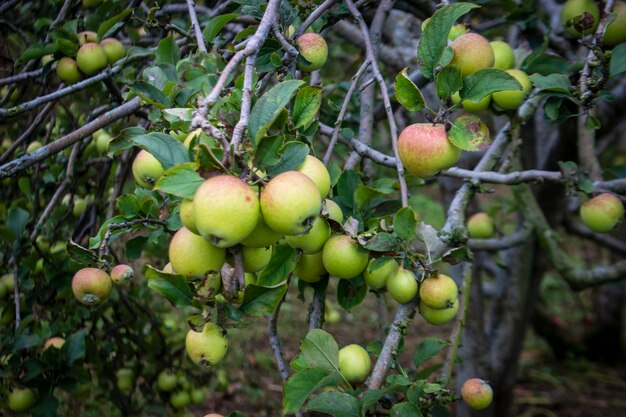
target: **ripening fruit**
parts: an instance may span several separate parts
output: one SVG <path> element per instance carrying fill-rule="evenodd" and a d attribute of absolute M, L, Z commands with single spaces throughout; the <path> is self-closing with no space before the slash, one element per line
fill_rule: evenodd
<path fill-rule="evenodd" d="M 311 227 L 313 222 L 320 212 L 321 208 L 321 199 L 319 191 L 314 182 L 307 176 L 295 171 L 288 171 L 275 176 L 262 190 L 260 199 L 261 211 L 266 224 L 275 231 L 287 235 L 300 235 L 306 233 Z"/>
<path fill-rule="evenodd" d="M 173 407 L 177 409 L 181 409 L 187 407 L 191 402 L 191 397 L 188 391 L 177 391 L 171 395 L 170 399 L 170 403 Z"/>
<path fill-rule="evenodd" d="M 616 228 L 619 223 L 623 220 L 625 212 L 624 207 L 620 199 L 612 193 L 603 193 L 587 201 L 581 205 L 579 214 L 583 223 L 593 231 L 602 233 L 609 232 Z"/>
<path fill-rule="evenodd" d="M 268 227 L 263 218 L 260 214 L 257 224 L 251 234 L 241 241 L 242 244 L 248 247 L 267 247 L 272 245 L 278 241 L 282 235 Z"/>
<path fill-rule="evenodd" d="M 460 70 L 462 79 L 463 78 L 482 69 L 492 67 L 494 63 L 494 53 L 488 41 L 483 36 L 473 33 L 467 33 L 460 36 L 453 41 L 450 46 L 454 53 L 454 55 L 450 64 L 458 66 Z"/>
<path fill-rule="evenodd" d="M 242 249 L 242 255 L 243 259 L 244 271 L 248 273 L 252 273 L 260 271 L 264 269 L 269 263 L 271 259 L 272 255 L 272 247 L 253 248 L 244 246 Z"/>
<path fill-rule="evenodd" d="M 328 47 L 326 42 L 321 35 L 314 33 L 305 33 L 296 40 L 297 47 L 300 54 L 297 58 L 297 66 L 301 71 L 310 72 L 318 70 L 326 63 L 328 52 Z"/>
<path fill-rule="evenodd" d="M 328 213 L 328 218 L 333 220 L 339 223 L 343 223 L 344 217 L 341 208 L 337 203 L 330 199 L 325 199 L 324 202 L 326 209 Z"/>
<path fill-rule="evenodd" d="M 329 273 L 337 278 L 346 279 L 354 278 L 364 271 L 368 262 L 368 252 L 360 248 L 357 242 L 348 235 L 335 235 L 328 239 L 323 248 L 322 257 L 324 266 Z"/>
<path fill-rule="evenodd" d="M 470 217 L 467 223 L 467 227 L 468 233 L 471 238 L 488 238 L 493 237 L 494 233 L 494 225 L 492 219 L 487 213 L 481 212 L 475 214 Z"/>
<path fill-rule="evenodd" d="M 126 51 L 124 46 L 118 39 L 112 38 L 106 38 L 100 42 L 100 46 L 103 48 L 108 60 L 109 64 L 113 65 L 116 62 L 122 58 L 126 55 Z"/>
<path fill-rule="evenodd" d="M 515 55 L 513 50 L 511 46 L 507 43 L 503 41 L 491 41 L 490 44 L 494 54 L 494 62 L 493 67 L 498 69 L 507 70 L 513 68 L 515 64 Z"/>
<path fill-rule="evenodd" d="M 338 363 L 341 374 L 351 383 L 361 383 L 367 378 L 371 371 L 371 360 L 369 355 L 366 350 L 359 345 L 355 344 L 351 344 L 340 349 Z"/>
<path fill-rule="evenodd" d="M 185 341 L 186 350 L 188 355 L 193 362 L 205 366 L 214 365 L 220 362 L 224 357 L 226 353 L 228 344 L 222 328 L 213 323 L 206 323 L 201 333 L 190 329 L 186 336 Z"/>
<path fill-rule="evenodd" d="M 88 43 L 97 43 L 98 41 L 98 36 L 96 32 L 90 31 L 84 31 L 77 34 L 78 41 L 80 46 L 82 46 Z"/>
<path fill-rule="evenodd" d="M 26 153 L 30 153 L 35 151 L 43 146 L 40 141 L 32 141 L 28 146 L 26 150 Z"/>
<path fill-rule="evenodd" d="M 177 384 L 177 376 L 173 373 L 169 371 L 165 370 L 158 375 L 157 382 L 158 389 L 161 391 L 167 392 L 171 391 L 175 389 Z"/>
<path fill-rule="evenodd" d="M 383 289 L 386 285 L 387 279 L 389 275 L 393 273 L 397 270 L 399 266 L 396 260 L 392 258 L 388 259 L 381 265 L 376 269 L 370 272 L 370 268 L 375 260 L 374 258 L 369 261 L 367 268 L 365 269 L 364 276 L 365 281 L 370 288 L 377 289 Z"/>
<path fill-rule="evenodd" d="M 107 67 L 108 61 L 107 55 L 102 47 L 96 43 L 90 42 L 82 46 L 77 52 L 76 61 L 79 68 L 82 72 L 88 75 L 93 75 Z"/>
<path fill-rule="evenodd" d="M 116 385 L 118 389 L 122 392 L 128 393 L 133 390 L 134 380 L 134 374 L 133 369 L 123 368 L 116 371 Z"/>
<path fill-rule="evenodd" d="M 134 275 L 134 271 L 132 267 L 124 264 L 120 264 L 112 268 L 110 275 L 112 280 L 114 284 L 119 285 L 124 285 L 130 282 Z"/>
<path fill-rule="evenodd" d="M 616 13 L 616 18 L 607 26 L 603 40 L 603 44 L 607 47 L 611 48 L 621 43 L 626 42 L 626 2 L 622 1 L 616 1 L 612 13 Z"/>
<path fill-rule="evenodd" d="M 472 409 L 479 410 L 487 408 L 491 403 L 493 399 L 493 392 L 491 387 L 486 381 L 476 378 L 471 378 L 473 379 L 466 380 L 462 386 L 461 391 L 461 395 L 464 402 Z"/>
<path fill-rule="evenodd" d="M 320 252 L 308 255 L 303 253 L 301 254 L 293 274 L 298 277 L 302 281 L 310 283 L 319 282 L 327 272 L 324 266 L 322 252 Z"/>
<path fill-rule="evenodd" d="M 112 289 L 112 282 L 110 276 L 104 271 L 94 268 L 83 268 L 74 275 L 72 282 L 72 291 L 76 298 L 83 304 L 90 306 L 94 306 L 102 303 L 107 299 Z"/>
<path fill-rule="evenodd" d="M 198 405 L 203 403 L 206 397 L 207 393 L 205 389 L 203 388 L 195 388 L 190 391 L 191 401 L 191 403 L 194 404 Z"/>
<path fill-rule="evenodd" d="M 455 318 L 458 311 L 459 305 L 458 297 L 451 307 L 443 309 L 433 309 L 429 307 L 422 302 L 419 303 L 419 311 L 422 316 L 429 324 L 436 325 L 442 325 L 447 323 L 451 321 Z"/>
<path fill-rule="evenodd" d="M 59 79 L 69 85 L 74 84 L 80 81 L 82 77 L 77 64 L 75 60 L 71 58 L 67 57 L 63 57 L 57 62 L 56 72 Z"/>
<path fill-rule="evenodd" d="M 189 199 L 184 199 L 181 204 L 180 208 L 180 212 L 179 212 L 182 224 L 189 230 L 193 233 L 199 235 L 200 234 L 196 226 L 195 219 L 193 215 L 193 200 Z"/>
<path fill-rule="evenodd" d="M 34 391 L 28 388 L 19 388 L 15 387 L 9 392 L 7 396 L 7 405 L 10 410 L 17 412 L 23 412 L 28 410 L 34 406 L 36 402 L 36 397 Z"/>
<path fill-rule="evenodd" d="M 407 171 L 418 177 L 426 177 L 434 175 L 439 171 L 449 168 L 457 162 L 461 155 L 461 150 L 452 144 L 448 139 L 448 135 L 444 124 L 418 123 L 407 127 L 401 132 L 398 142 L 398 150 L 400 158 Z"/>
<path fill-rule="evenodd" d="M 255 192 L 244 182 L 239 178 L 229 175 L 219 175 L 208 179 L 197 189 L 193 201 L 193 213 L 197 229 L 203 237 L 217 247 L 224 248 L 233 246 L 240 242 L 253 232 L 257 224 L 260 215 L 259 200 Z M 178 270 L 175 264 L 174 269 Z"/>
<path fill-rule="evenodd" d="M 416 295 L 418 291 L 418 284 L 415 275 L 410 271 L 402 267 L 399 267 L 387 277 L 386 288 L 393 299 L 398 302 L 403 304 L 412 300 Z"/>
<path fill-rule="evenodd" d="M 79 197 L 75 198 L 73 203 L 72 214 L 76 217 L 80 217 L 85 211 L 90 201 L 86 198 L 82 198 Z"/>
<path fill-rule="evenodd" d="M 219 272 L 225 260 L 225 250 L 214 246 L 203 238 L 191 232 L 187 228 L 183 227 L 177 231 L 171 240 L 169 247 L 169 257 L 173 270 L 189 279 L 200 278 L 212 271 Z"/>
<path fill-rule="evenodd" d="M 451 307 L 458 298 L 458 288 L 456 282 L 448 276 L 443 274 L 439 274 L 436 276 L 431 276 L 422 282 L 419 289 L 420 300 L 428 307 L 435 309 L 443 309 Z"/>
<path fill-rule="evenodd" d="M 329 172 L 322 162 L 317 158 L 311 155 L 307 155 L 304 162 L 296 171 L 305 175 L 311 179 L 316 185 L 321 195 L 322 200 L 327 197 L 331 187 L 331 181 Z"/>
<path fill-rule="evenodd" d="M 292 248 L 301 249 L 306 254 L 313 254 L 321 251 L 331 234 L 331 230 L 327 221 L 319 215 L 313 222 L 311 229 L 305 234 L 298 236 L 286 236 L 285 240 Z"/>
<path fill-rule="evenodd" d="M 576 17 L 581 16 L 586 12 L 593 18 L 593 22 L 589 21 L 587 26 L 588 28 L 584 30 L 584 35 L 594 33 L 599 23 L 600 11 L 598 6 L 594 0 L 567 0 L 563 6 L 560 17 L 564 31 L 571 36 L 576 37 L 581 37 L 581 32 L 575 27 L 574 22 Z"/>
<path fill-rule="evenodd" d="M 523 103 L 527 95 L 532 90 L 532 83 L 529 77 L 524 71 L 517 69 L 508 69 L 506 72 L 517 80 L 520 84 L 522 88 L 521 90 L 505 90 L 492 93 L 492 101 L 500 108 L 506 110 L 514 110 L 520 107 Z"/>
<path fill-rule="evenodd" d="M 479 101 L 478 102 L 467 100 L 461 100 L 459 92 L 457 90 L 451 97 L 454 104 L 458 104 L 460 101 L 462 108 L 466 111 L 474 113 L 485 110 L 487 109 L 491 101 L 491 93 Z"/>
<path fill-rule="evenodd" d="M 102 155 L 106 155 L 108 151 L 109 144 L 113 138 L 104 130 L 101 129 L 93 133 L 93 138 L 95 139 L 96 147 L 98 154 Z"/>
<path fill-rule="evenodd" d="M 52 347 L 56 349 L 61 349 L 65 342 L 65 339 L 61 337 L 50 337 L 44 344 L 43 351 L 47 350 L 48 348 Z"/>
<path fill-rule="evenodd" d="M 152 154 L 145 150 L 141 150 L 134 159 L 132 166 L 132 173 L 135 180 L 139 185 L 147 189 L 152 189 L 154 185 L 163 173 L 164 169 L 160 163 Z"/>

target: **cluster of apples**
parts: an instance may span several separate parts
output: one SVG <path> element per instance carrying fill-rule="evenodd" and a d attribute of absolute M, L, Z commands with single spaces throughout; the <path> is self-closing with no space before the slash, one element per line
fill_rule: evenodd
<path fill-rule="evenodd" d="M 112 267 L 110 274 L 98 268 L 83 268 L 76 272 L 72 280 L 72 291 L 77 300 L 83 304 L 89 306 L 96 306 L 101 304 L 107 300 L 112 290 L 113 284 L 122 286 L 130 282 L 134 274 L 132 267 L 122 264 Z"/>
<path fill-rule="evenodd" d="M 157 386 L 160 391 L 169 395 L 169 403 L 176 409 L 182 409 L 192 404 L 199 405 L 203 403 L 207 395 L 208 391 L 202 387 L 194 387 L 184 374 L 177 374 L 168 370 L 164 370 L 158 375 L 157 382 Z"/>
<path fill-rule="evenodd" d="M 597 2 L 593 0 L 567 0 L 563 6 L 560 17 L 564 31 L 567 35 L 578 38 L 582 35 L 586 35 L 594 33 L 598 26 L 600 18 L 600 10 Z M 626 41 L 626 2 L 622 1 L 616 1 L 612 11 L 615 15 L 615 19 L 610 22 L 607 27 L 603 39 L 603 46 L 611 48 L 621 43 Z M 590 16 L 593 20 L 588 19 Z"/>

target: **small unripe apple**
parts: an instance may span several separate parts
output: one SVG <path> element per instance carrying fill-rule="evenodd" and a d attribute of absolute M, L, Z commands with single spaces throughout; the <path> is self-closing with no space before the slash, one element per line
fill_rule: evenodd
<path fill-rule="evenodd" d="M 90 31 L 84 31 L 77 34 L 78 41 L 80 46 L 82 46 L 88 43 L 97 43 L 98 41 L 98 36 L 96 32 Z"/>
<path fill-rule="evenodd" d="M 94 268 L 83 268 L 74 275 L 72 282 L 72 291 L 79 302 L 89 306 L 94 306 L 102 303 L 107 299 L 112 289 L 112 282 L 110 276 L 104 271 Z"/>
<path fill-rule="evenodd" d="M 76 217 L 80 217 L 85 211 L 91 199 L 78 197 L 76 198 L 75 198 L 73 203 L 72 214 Z"/>
<path fill-rule="evenodd" d="M 191 399 L 191 403 L 194 404 L 198 405 L 203 403 L 206 397 L 207 393 L 205 389 L 203 388 L 193 388 L 190 393 Z"/>
<path fill-rule="evenodd" d="M 82 72 L 88 75 L 93 75 L 107 67 L 108 61 L 107 55 L 102 47 L 96 43 L 91 42 L 84 45 L 77 51 L 76 61 L 79 68 Z"/>
<path fill-rule="evenodd" d="M 515 110 L 521 106 L 532 88 L 532 83 L 529 77 L 524 71 L 517 69 L 510 69 L 505 71 L 520 83 L 522 90 L 505 90 L 492 93 L 492 101 L 500 108 L 506 110 Z"/>
<path fill-rule="evenodd" d="M 599 23 L 600 11 L 598 6 L 594 0 L 567 0 L 563 6 L 560 17 L 564 31 L 571 36 L 576 37 L 580 37 L 582 34 L 580 29 L 585 29 L 581 31 L 586 35 L 587 34 L 594 33 Z M 575 18 L 579 19 L 586 13 L 587 15 L 587 19 L 583 18 L 583 22 L 578 22 L 578 27 Z"/>
<path fill-rule="evenodd" d="M 130 282 L 134 275 L 134 271 L 132 267 L 124 264 L 120 264 L 112 268 L 110 275 L 112 280 L 114 284 L 119 285 L 124 285 Z"/>
<path fill-rule="evenodd" d="M 625 212 L 624 206 L 619 198 L 613 194 L 609 193 L 603 193 L 583 203 L 580 208 L 580 216 L 583 223 L 593 231 L 603 233 L 609 232 L 616 228 L 619 223 L 623 220 Z"/>
<path fill-rule="evenodd" d="M 351 344 L 340 349 L 338 363 L 341 374 L 351 383 L 361 383 L 367 378 L 371 371 L 372 366 L 370 357 L 366 350 L 359 345 L 355 344 Z"/>
<path fill-rule="evenodd" d="M 474 113 L 485 110 L 488 108 L 491 101 L 491 94 L 485 97 L 478 102 L 467 100 L 461 100 L 459 91 L 458 91 L 451 96 L 452 100 L 454 104 L 458 104 L 460 101 L 462 108 L 466 111 Z"/>
<path fill-rule="evenodd" d="M 301 254 L 293 274 L 298 277 L 302 281 L 310 283 L 319 282 L 327 272 L 324 266 L 323 261 L 322 253 L 321 251 L 317 253 L 308 255 L 303 253 Z"/>
<path fill-rule="evenodd" d="M 612 13 L 616 13 L 616 18 L 607 26 L 603 40 L 604 46 L 611 48 L 621 43 L 626 42 L 626 2 L 622 1 L 616 1 Z"/>
<path fill-rule="evenodd" d="M 187 407 L 191 402 L 191 397 L 188 391 L 177 391 L 171 395 L 170 399 L 170 403 L 173 407 L 177 409 L 181 409 Z"/>
<path fill-rule="evenodd" d="M 181 204 L 180 209 L 180 216 L 182 224 L 189 230 L 193 233 L 199 235 L 200 234 L 196 226 L 195 219 L 193 215 L 193 200 L 189 199 L 184 199 Z"/>
<path fill-rule="evenodd" d="M 263 270 L 269 263 L 271 259 L 272 255 L 272 247 L 254 248 L 244 246 L 242 249 L 242 255 L 243 259 L 244 271 L 250 273 L 257 272 Z"/>
<path fill-rule="evenodd" d="M 119 60 L 123 58 L 127 54 L 124 46 L 118 39 L 112 38 L 107 38 L 103 40 L 98 44 L 102 47 L 107 57 L 109 64 L 113 65 Z"/>
<path fill-rule="evenodd" d="M 354 278 L 364 271 L 368 262 L 368 252 L 360 248 L 357 242 L 348 235 L 336 235 L 329 238 L 325 244 L 323 249 L 322 256 L 324 266 L 329 273 L 337 278 L 346 279 Z"/>
<path fill-rule="evenodd" d="M 285 240 L 291 247 L 302 250 L 306 254 L 312 254 L 321 251 L 331 234 L 331 230 L 327 221 L 319 215 L 313 222 L 311 229 L 305 234 L 298 236 L 286 236 Z"/>
<path fill-rule="evenodd" d="M 61 349 L 65 342 L 65 339 L 61 337 L 50 337 L 44 344 L 43 351 L 45 351 L 51 347 L 55 348 L 56 349 Z"/>
<path fill-rule="evenodd" d="M 297 59 L 297 66 L 301 71 L 310 72 L 318 70 L 326 63 L 328 52 L 328 47 L 326 42 L 321 35 L 314 33 L 306 33 L 297 38 L 296 43 L 298 50 L 300 54 Z"/>
<path fill-rule="evenodd" d="M 174 390 L 177 384 L 177 376 L 173 373 L 165 370 L 158 374 L 157 383 L 158 389 L 161 391 L 168 392 Z"/>
<path fill-rule="evenodd" d="M 389 259 L 384 263 L 376 269 L 370 272 L 371 265 L 375 260 L 374 258 L 369 261 L 367 268 L 366 267 L 364 274 L 364 278 L 369 287 L 375 289 L 381 289 L 386 286 L 387 278 L 398 269 L 399 265 L 395 259 Z"/>
<path fill-rule="evenodd" d="M 470 217 L 467 223 L 467 227 L 468 233 L 471 238 L 488 238 L 493 237 L 494 233 L 494 225 L 492 219 L 487 213 L 481 212 L 475 214 Z"/>
<path fill-rule="evenodd" d="M 455 318 L 458 311 L 459 306 L 458 297 L 451 307 L 443 309 L 433 309 L 429 307 L 422 302 L 419 303 L 419 311 L 422 316 L 429 324 L 436 325 L 442 325 L 447 323 L 451 321 Z"/>
<path fill-rule="evenodd" d="M 325 300 L 324 317 L 324 322 L 327 324 L 338 324 L 341 320 L 341 314 L 333 305 L 328 299 Z"/>
<path fill-rule="evenodd" d="M 228 344 L 222 328 L 213 323 L 206 323 L 201 333 L 190 329 L 186 336 L 185 343 L 187 354 L 194 363 L 205 366 L 214 365 L 220 362 L 224 357 L 226 353 Z"/>
<path fill-rule="evenodd" d="M 111 135 L 102 129 L 101 129 L 93 133 L 93 138 L 95 139 L 96 147 L 99 155 L 106 155 L 108 151 L 109 144 L 113 138 Z"/>
<path fill-rule="evenodd" d="M 461 150 L 455 146 L 449 141 L 445 126 L 444 124 L 418 123 L 407 127 L 401 132 L 398 142 L 398 152 L 401 160 L 407 171 L 418 177 L 426 177 L 431 176 L 442 170 L 450 167 L 456 163 L 461 155 Z"/>
<path fill-rule="evenodd" d="M 183 227 L 176 232 L 171 241 L 169 247 L 169 256 L 170 262 L 174 270 L 177 274 L 181 274 L 189 279 L 200 278 L 211 272 L 219 272 L 225 260 L 225 250 L 215 246 L 203 238 L 191 232 L 187 228 Z"/>
<path fill-rule="evenodd" d="M 7 396 L 7 405 L 10 410 L 17 412 L 23 412 L 28 410 L 34 406 L 36 402 L 36 396 L 34 391 L 28 388 L 19 388 L 15 387 L 9 392 Z"/>
<path fill-rule="evenodd" d="M 513 50 L 511 46 L 507 43 L 503 41 L 491 41 L 490 44 L 494 54 L 494 62 L 493 67 L 498 69 L 507 70 L 513 68 L 515 65 L 515 55 Z"/>
<path fill-rule="evenodd" d="M 133 389 L 134 381 L 134 373 L 132 369 L 127 368 L 123 368 L 116 371 L 116 385 L 118 389 L 122 392 L 126 393 L 130 393 Z"/>
<path fill-rule="evenodd" d="M 456 282 L 448 276 L 443 274 L 439 274 L 436 276 L 431 276 L 427 278 L 420 284 L 419 293 L 421 302 L 427 306 L 434 309 L 443 309 L 451 307 L 458 298 L 458 288 Z"/>
<path fill-rule="evenodd" d="M 282 235 L 279 233 L 269 228 L 261 215 L 258 220 L 257 224 L 251 234 L 241 241 L 242 244 L 248 247 L 267 247 L 272 245 L 280 239 Z"/>
<path fill-rule="evenodd" d="M 325 207 L 328 213 L 328 218 L 333 220 L 341 224 L 344 220 L 344 216 L 341 208 L 336 202 L 328 198 L 324 200 Z"/>
<path fill-rule="evenodd" d="M 28 146 L 26 150 L 26 153 L 30 153 L 35 151 L 43 146 L 40 141 L 32 141 Z"/>
<path fill-rule="evenodd" d="M 69 85 L 74 84 L 78 82 L 83 78 L 74 59 L 67 57 L 63 57 L 57 62 L 56 72 L 59 79 Z"/>
<path fill-rule="evenodd" d="M 145 150 L 141 150 L 134 159 L 132 166 L 132 171 L 135 181 L 141 186 L 147 189 L 151 189 L 163 173 L 164 169 L 160 163 L 152 154 Z"/>
<path fill-rule="evenodd" d="M 486 381 L 476 378 L 471 378 L 473 379 L 466 380 L 462 386 L 461 393 L 463 400 L 470 408 L 477 410 L 485 409 L 490 405 L 493 399 L 493 392 L 491 387 Z"/>
<path fill-rule="evenodd" d="M 399 303 L 406 303 L 412 300 L 416 295 L 418 291 L 418 284 L 415 275 L 410 271 L 402 267 L 399 267 L 387 277 L 386 288 L 393 299 Z"/>
<path fill-rule="evenodd" d="M 462 79 L 463 78 L 482 69 L 492 67 L 494 63 L 494 53 L 488 40 L 479 34 L 471 33 L 466 33 L 455 39 L 449 46 L 453 50 L 454 55 L 450 64 L 458 66 L 460 70 Z"/>
<path fill-rule="evenodd" d="M 322 200 L 327 197 L 331 187 L 331 180 L 329 172 L 322 162 L 317 158 L 311 155 L 307 155 L 304 162 L 296 171 L 305 175 L 311 179 L 316 185 L 321 195 Z"/>

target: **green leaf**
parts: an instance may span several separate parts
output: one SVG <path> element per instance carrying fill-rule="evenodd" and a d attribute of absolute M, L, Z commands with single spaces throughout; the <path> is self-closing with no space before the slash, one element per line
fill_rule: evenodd
<path fill-rule="evenodd" d="M 19 238 L 24 231 L 28 222 L 30 215 L 28 211 L 19 207 L 15 206 L 9 209 L 7 213 L 7 221 L 6 225 L 10 231 L 14 234 L 15 238 Z"/>
<path fill-rule="evenodd" d="M 208 21 L 205 28 L 202 32 L 203 37 L 207 43 L 213 43 L 213 41 L 223 27 L 228 23 L 240 15 L 236 13 L 231 13 L 229 14 L 219 15 L 212 18 Z"/>
<path fill-rule="evenodd" d="M 157 46 L 155 64 L 170 64 L 175 66 L 180 59 L 180 51 L 178 45 L 177 45 L 173 36 L 168 36 L 160 41 Z"/>
<path fill-rule="evenodd" d="M 317 369 L 305 369 L 305 370 L 295 373 L 288 379 L 284 386 L 283 407 L 283 414 L 295 414 L 302 406 L 310 396 L 322 387 L 332 386 L 336 386 L 341 382 L 341 378 L 338 372 L 333 372 L 329 374 L 323 370 Z"/>
<path fill-rule="evenodd" d="M 249 316 L 255 317 L 259 317 L 272 314 L 287 290 L 288 285 L 286 284 L 273 288 L 267 288 L 252 284 L 246 286 L 244 293 L 244 298 L 240 310 L 243 313 Z"/>
<path fill-rule="evenodd" d="M 295 92 L 305 81 L 299 80 L 287 80 L 275 85 L 269 90 L 257 101 L 252 109 L 250 116 L 249 130 L 251 143 L 254 147 L 264 135 L 279 115 L 282 110 L 288 103 Z"/>
<path fill-rule="evenodd" d="M 12 350 L 16 351 L 29 348 L 40 345 L 42 341 L 40 336 L 32 334 L 20 334 L 15 338 Z"/>
<path fill-rule="evenodd" d="M 505 90 L 521 90 L 521 86 L 517 80 L 503 70 L 492 68 L 486 68 L 478 71 L 464 78 L 463 83 L 463 87 L 460 91 L 460 99 L 478 102 L 493 92 Z"/>
<path fill-rule="evenodd" d="M 320 369 L 329 373 L 339 370 L 338 365 L 338 346 L 332 335 L 321 329 L 312 329 L 301 342 L 301 349 L 303 358 L 310 368 Z"/>
<path fill-rule="evenodd" d="M 275 287 L 284 284 L 288 278 L 290 273 L 296 268 L 296 250 L 288 245 L 278 245 L 275 248 L 269 263 L 259 274 L 256 285 L 264 287 Z"/>
<path fill-rule="evenodd" d="M 145 276 L 148 283 L 148 287 L 158 292 L 167 298 L 173 306 L 177 307 L 191 305 L 193 301 L 193 296 L 188 281 L 181 275 L 167 274 L 150 266 L 146 266 Z"/>
<path fill-rule="evenodd" d="M 342 173 L 337 182 L 337 190 L 338 200 L 342 202 L 344 206 L 350 209 L 354 206 L 354 194 L 358 187 L 362 183 L 360 177 L 352 170 L 347 170 Z"/>
<path fill-rule="evenodd" d="M 564 74 L 558 74 L 556 73 L 545 76 L 540 74 L 534 74 L 530 76 L 534 86 L 539 90 L 545 90 L 555 92 L 559 92 L 569 94 L 570 92 L 571 84 L 569 78 Z"/>
<path fill-rule="evenodd" d="M 317 411 L 328 414 L 335 417 L 361 417 L 359 400 L 348 393 L 340 392 L 325 392 L 308 402 L 307 411 Z"/>
<path fill-rule="evenodd" d="M 449 97 L 462 88 L 463 84 L 460 71 L 457 66 L 452 65 L 444 67 L 437 75 L 436 80 L 436 85 L 437 93 L 439 97 L 444 99 Z"/>
<path fill-rule="evenodd" d="M 309 153 L 309 146 L 302 142 L 291 141 L 285 144 L 282 149 L 279 161 L 268 169 L 268 175 L 275 176 L 283 172 L 294 170 L 299 167 L 304 163 L 306 157 Z"/>
<path fill-rule="evenodd" d="M 396 249 L 399 243 L 398 239 L 390 233 L 382 232 L 378 233 L 369 240 L 364 247 L 370 251 L 385 252 L 390 251 Z"/>
<path fill-rule="evenodd" d="M 409 402 L 402 402 L 394 405 L 391 409 L 389 415 L 391 417 L 422 417 L 422 413 L 417 406 Z"/>
<path fill-rule="evenodd" d="M 142 127 L 138 126 L 134 126 L 123 130 L 109 143 L 108 152 L 108 156 L 111 157 L 116 153 L 124 150 L 129 149 L 134 146 L 133 137 L 140 136 L 146 134 L 146 130 Z"/>
<path fill-rule="evenodd" d="M 337 289 L 337 300 L 341 307 L 348 311 L 362 302 L 367 294 L 368 288 L 362 276 L 361 276 L 350 279 L 344 279 L 340 280 Z"/>
<path fill-rule="evenodd" d="M 440 404 L 436 404 L 430 409 L 430 413 L 431 417 L 452 417 L 451 413 L 447 408 Z"/>
<path fill-rule="evenodd" d="M 77 361 L 84 358 L 86 349 L 85 344 L 85 334 L 84 330 L 80 330 L 68 337 L 61 350 L 65 353 L 66 362 L 70 365 L 74 364 Z"/>
<path fill-rule="evenodd" d="M 443 54 L 448 42 L 448 35 L 456 20 L 473 9 L 480 6 L 469 3 L 455 3 L 443 7 L 434 13 L 425 28 L 418 47 L 418 57 L 422 64 L 422 74 L 429 79 L 433 79 L 435 70 Z"/>
<path fill-rule="evenodd" d="M 188 151 L 182 143 L 174 138 L 166 134 L 158 132 L 152 132 L 148 134 L 136 136 L 132 138 L 133 143 L 143 149 L 149 152 L 160 162 L 164 169 L 168 170 L 175 166 L 189 161 Z"/>
<path fill-rule="evenodd" d="M 626 71 L 626 43 L 623 43 L 613 48 L 609 68 L 610 77 L 613 77 Z"/>
<path fill-rule="evenodd" d="M 15 68 L 21 67 L 25 63 L 33 59 L 38 59 L 46 55 L 55 53 L 58 47 L 56 43 L 52 43 L 46 45 L 42 43 L 37 43 L 27 48 L 20 56 L 15 63 Z"/>
<path fill-rule="evenodd" d="M 490 132 L 487 126 L 478 116 L 471 114 L 465 114 L 456 119 L 448 134 L 448 139 L 457 147 L 463 150 L 470 151 L 475 151 L 484 150 L 491 142 Z"/>
<path fill-rule="evenodd" d="M 172 195 L 189 199 L 193 199 L 194 196 L 197 189 L 205 180 L 196 171 L 196 167 L 195 163 L 190 162 L 174 166 L 163 173 L 155 185 L 154 189 L 162 191 Z"/>
<path fill-rule="evenodd" d="M 121 22 L 124 18 L 132 13 L 133 9 L 127 8 L 120 13 L 103 22 L 99 27 L 97 32 L 98 34 L 98 39 L 102 40 L 111 35 L 116 30 L 124 24 Z"/>
<path fill-rule="evenodd" d="M 395 234 L 402 240 L 408 240 L 412 239 L 415 235 L 417 230 L 417 215 L 414 210 L 410 207 L 404 207 L 399 210 L 394 216 L 393 221 L 393 226 Z"/>
<path fill-rule="evenodd" d="M 419 89 L 408 76 L 406 67 L 396 76 L 394 87 L 395 96 L 399 103 L 409 111 L 421 111 L 425 106 L 425 101 L 423 95 Z"/>
<path fill-rule="evenodd" d="M 416 368 L 420 366 L 425 362 L 430 359 L 438 355 L 443 347 L 449 344 L 445 341 L 435 337 L 428 337 L 422 341 L 414 353 L 413 360 Z"/>
<path fill-rule="evenodd" d="M 93 265 L 97 260 L 97 256 L 93 252 L 88 249 L 83 247 L 75 242 L 71 238 L 67 243 L 67 251 L 70 258 L 75 262 L 82 265 Z"/>
<path fill-rule="evenodd" d="M 134 92 L 144 101 L 161 109 L 165 109 L 172 106 L 171 102 L 167 96 L 163 92 L 147 82 L 140 81 L 132 84 L 128 87 Z"/>
<path fill-rule="evenodd" d="M 295 128 L 308 127 L 311 123 L 319 110 L 322 102 L 322 89 L 318 87 L 306 86 L 301 89 L 296 96 L 292 114 L 292 118 Z"/>
<path fill-rule="evenodd" d="M 275 165 L 280 161 L 280 154 L 284 139 L 284 135 L 278 135 L 276 136 L 265 137 L 260 140 L 255 153 L 255 158 L 256 166 L 263 170 L 270 166 Z"/>

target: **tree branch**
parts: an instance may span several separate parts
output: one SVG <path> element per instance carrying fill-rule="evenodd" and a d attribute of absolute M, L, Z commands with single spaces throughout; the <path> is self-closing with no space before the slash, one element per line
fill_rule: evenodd
<path fill-rule="evenodd" d="M 198 46 L 198 50 L 202 53 L 207 53 L 207 48 L 203 36 L 196 12 L 194 0 L 186 0 L 187 4 L 192 27 L 195 35 L 197 44 Z"/>

